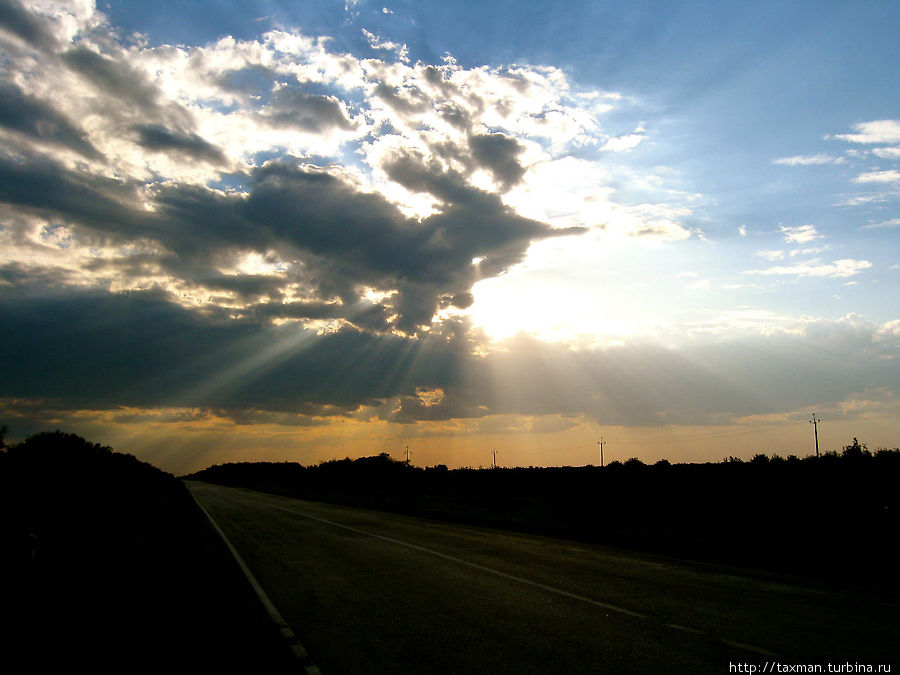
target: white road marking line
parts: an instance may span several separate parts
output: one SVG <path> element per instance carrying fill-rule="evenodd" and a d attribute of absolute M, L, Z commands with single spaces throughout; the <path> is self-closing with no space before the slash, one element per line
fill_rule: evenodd
<path fill-rule="evenodd" d="M 555 587 L 514 575 L 414 544 L 339 523 L 285 507 L 270 505 L 270 507 L 335 527 L 402 546 L 482 571 L 506 579 L 541 589 L 545 591 L 592 605 L 614 612 L 641 619 L 648 619 L 647 615 L 612 604 L 596 600 Z M 661 625 L 677 630 L 715 639 L 726 645 L 768 656 L 776 656 L 777 654 L 756 646 L 723 638 L 716 638 L 705 631 L 675 624 L 666 623 Z"/>
<path fill-rule="evenodd" d="M 648 618 L 644 614 L 611 604 L 589 598 L 554 587 L 514 575 L 417 545 L 356 528 L 287 508 L 273 505 L 272 508 L 281 510 L 339 528 L 367 536 L 379 539 L 425 553 L 501 577 L 586 603 L 619 613 L 638 618 Z"/>
<path fill-rule="evenodd" d="M 691 633 L 699 635 L 705 635 L 706 633 L 699 629 L 683 626 L 678 624 L 666 623 L 664 625 L 672 629 Z"/>
<path fill-rule="evenodd" d="M 720 639 L 724 644 L 761 654 L 767 656 L 778 656 L 775 653 L 755 646 L 740 642 L 726 639 Z"/>
<path fill-rule="evenodd" d="M 303 666 L 306 675 L 322 675 L 320 670 L 311 660 L 308 653 L 268 596 L 240 555 L 218 524 L 194 496 L 196 503 L 205 514 L 232 554 L 254 591 L 290 648 L 295 657 Z"/>

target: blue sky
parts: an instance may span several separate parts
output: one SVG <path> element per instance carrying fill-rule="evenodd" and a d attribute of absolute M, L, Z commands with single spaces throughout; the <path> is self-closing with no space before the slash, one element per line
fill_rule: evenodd
<path fill-rule="evenodd" d="M 305 462 L 416 446 L 422 463 L 478 464 L 492 448 L 519 464 L 590 463 L 598 437 L 607 439 L 610 456 L 704 460 L 761 451 L 806 454 L 812 409 L 828 422 L 834 449 L 856 437 L 872 446 L 897 446 L 900 346 L 900 86 L 899 7 L 890 2 L 477 2 L 66 2 L 9 0 L 0 5 L 0 82 L 6 102 L 0 108 L 0 282 L 6 348 L 0 412 L 16 434 L 62 425 L 119 445 L 176 471 L 227 459 L 290 458 Z"/>

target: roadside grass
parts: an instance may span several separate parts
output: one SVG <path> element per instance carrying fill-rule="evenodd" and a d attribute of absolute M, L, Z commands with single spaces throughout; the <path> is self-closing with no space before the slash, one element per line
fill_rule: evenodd
<path fill-rule="evenodd" d="M 180 480 L 132 457 L 60 432 L 36 435 L 0 454 L 0 487 L 3 491 L 0 530 L 4 558 L 12 567 L 4 576 L 5 613 L 13 625 L 4 638 L 7 663 L 22 662 L 24 671 L 51 672 L 85 664 L 94 672 L 147 672 L 176 667 L 197 668 L 201 671 L 295 673 L 298 666 L 222 541 Z"/>

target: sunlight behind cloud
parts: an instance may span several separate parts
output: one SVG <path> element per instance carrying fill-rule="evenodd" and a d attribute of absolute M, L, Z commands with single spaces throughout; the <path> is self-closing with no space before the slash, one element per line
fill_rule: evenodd
<path fill-rule="evenodd" d="M 407 3 L 389 7 L 360 2 L 231 3 L 227 12 L 208 0 L 180 3 L 6 0 L 0 13 L 0 331 L 3 372 L 0 412 L 31 430 L 43 424 L 109 425 L 131 442 L 136 428 L 169 440 L 179 428 L 183 452 L 200 452 L 192 433 L 235 457 L 237 442 L 286 458 L 296 442 L 305 459 L 364 453 L 400 439 L 435 444 L 416 456 L 477 462 L 478 443 L 506 441 L 502 453 L 537 462 L 552 443 L 576 449 L 550 459 L 588 461 L 598 433 L 614 433 L 648 453 L 669 434 L 689 456 L 691 434 L 788 420 L 813 403 L 837 416 L 896 410 L 900 120 L 887 118 L 897 97 L 893 8 L 825 3 L 810 21 L 795 21 L 809 10 L 763 0 L 763 9 L 688 2 L 637 16 L 628 2 L 597 13 L 594 2 L 534 3 L 525 14 L 488 3 Z M 850 13 L 867 35 L 866 50 L 855 49 L 859 31 L 845 31 Z"/>
<path fill-rule="evenodd" d="M 649 328 L 646 306 L 638 298 L 641 290 L 631 281 L 617 282 L 605 268 L 615 256 L 611 251 L 616 250 L 619 256 L 629 257 L 627 246 L 610 244 L 600 232 L 576 238 L 553 240 L 532 246 L 525 261 L 502 276 L 477 282 L 473 287 L 474 303 L 468 314 L 474 323 L 494 339 L 501 340 L 522 332 L 550 341 L 607 343 Z M 632 288 L 627 298 L 621 292 L 623 285 Z"/>

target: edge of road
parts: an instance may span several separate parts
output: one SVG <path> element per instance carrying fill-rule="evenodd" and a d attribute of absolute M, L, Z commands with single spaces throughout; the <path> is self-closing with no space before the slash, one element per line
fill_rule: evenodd
<path fill-rule="evenodd" d="M 258 598 L 293 654 L 305 675 L 322 675 L 320 670 L 266 593 L 227 536 L 211 515 L 191 493 L 192 497 L 197 505 L 206 516 L 229 550 Z"/>

